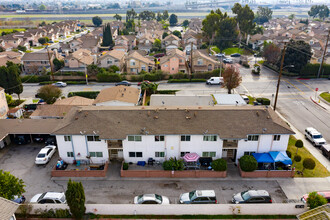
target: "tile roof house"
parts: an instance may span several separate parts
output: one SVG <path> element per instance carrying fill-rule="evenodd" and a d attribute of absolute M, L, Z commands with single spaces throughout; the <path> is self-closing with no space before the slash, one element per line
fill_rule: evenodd
<path fill-rule="evenodd" d="M 41 52 L 25 53 L 21 59 L 23 63 L 24 67 L 24 72 L 28 74 L 38 74 L 45 68 L 46 70 L 50 69 L 50 66 L 49 59 L 52 63 L 57 56 L 56 52 L 50 50 L 48 54 L 45 50 Z"/>
<path fill-rule="evenodd" d="M 92 52 L 93 53 L 98 53 L 99 47 L 100 47 L 101 39 L 99 36 L 95 36 L 89 33 L 79 38 L 74 39 L 69 42 L 63 43 L 61 44 L 61 48 L 63 44 L 67 44 L 71 47 L 70 48 L 69 52 L 73 52 L 78 50 L 79 49 L 86 49 Z M 67 48 L 66 46 L 65 48 Z M 63 52 L 63 49 L 62 50 Z"/>
<path fill-rule="evenodd" d="M 119 35 L 115 40 L 115 48 L 117 45 L 117 49 L 118 51 L 118 46 L 122 46 L 123 47 L 123 51 L 127 52 L 128 51 L 132 50 L 136 45 L 136 39 L 135 35 Z M 113 49 L 116 50 L 116 48 Z"/>
<path fill-rule="evenodd" d="M 139 50 L 143 50 L 147 52 L 151 52 L 150 51 L 154 42 L 156 38 L 153 38 L 152 35 L 148 34 L 145 35 L 138 39 L 140 40 L 139 41 L 138 46 Z"/>
<path fill-rule="evenodd" d="M 21 62 L 21 60 L 22 54 L 18 52 L 11 51 L 7 51 L 5 52 L 0 52 L 0 66 L 5 66 L 8 61 L 12 62 L 16 64 L 20 64 Z"/>
<path fill-rule="evenodd" d="M 200 50 L 197 50 L 193 51 L 193 62 L 192 60 L 193 66 L 193 72 L 202 72 L 211 71 L 219 68 L 220 64 L 220 63 Z"/>
<path fill-rule="evenodd" d="M 95 64 L 96 62 L 96 55 L 92 55 L 91 51 L 90 51 L 86 49 L 78 49 L 78 50 L 69 55 L 64 58 L 64 63 L 65 65 L 63 69 L 61 69 L 62 72 L 75 71 L 80 71 L 85 72 L 88 65 Z"/>
<path fill-rule="evenodd" d="M 5 91 L 1 86 L 0 89 L 0 119 L 8 118 L 7 117 L 7 113 L 9 109 L 8 107 L 7 100 L 5 95 Z"/>
<path fill-rule="evenodd" d="M 79 106 L 83 106 L 92 105 L 94 101 L 94 99 L 91 99 L 83 97 L 78 96 L 74 96 L 69 98 L 61 99 L 57 100 L 53 105 L 53 106 L 58 105 L 62 105 Z"/>
<path fill-rule="evenodd" d="M 142 70 L 148 72 L 149 72 L 154 68 L 155 64 L 153 60 L 150 60 L 154 58 L 153 57 L 149 58 L 142 56 L 138 51 L 134 50 L 135 51 L 131 51 L 125 60 L 126 64 L 126 72 L 129 74 L 137 74 L 141 72 Z"/>
<path fill-rule="evenodd" d="M 167 50 L 166 56 L 161 57 L 159 60 L 160 66 L 162 71 L 171 74 L 175 74 L 181 72 L 186 73 L 187 71 L 186 60 L 185 53 L 182 51 L 178 49 L 172 49 L 168 51 Z"/>
<path fill-rule="evenodd" d="M 163 47 L 167 48 L 165 49 L 167 50 L 172 49 L 176 49 L 181 46 L 180 45 L 181 39 L 178 37 L 172 34 L 169 35 L 162 40 Z"/>
<path fill-rule="evenodd" d="M 140 97 L 140 89 L 132 87 L 122 86 L 114 86 L 116 87 L 112 87 L 101 90 L 94 102 L 93 105 L 100 106 L 133 106 L 138 105 Z"/>
<path fill-rule="evenodd" d="M 9 118 L 22 118 L 23 116 L 23 109 L 21 108 L 13 108 L 9 110 L 7 114 Z"/>
<path fill-rule="evenodd" d="M 125 61 L 126 53 L 122 51 L 116 50 L 112 50 L 104 53 L 102 53 L 102 55 L 98 57 L 98 61 L 97 62 L 98 66 L 104 68 L 108 68 L 113 65 L 117 66 L 121 72 L 124 69 L 125 65 Z"/>
<path fill-rule="evenodd" d="M 61 119 L 69 112 L 72 107 L 75 107 L 72 105 L 48 105 L 44 104 L 46 105 L 38 105 L 37 108 L 30 116 L 31 119 Z"/>

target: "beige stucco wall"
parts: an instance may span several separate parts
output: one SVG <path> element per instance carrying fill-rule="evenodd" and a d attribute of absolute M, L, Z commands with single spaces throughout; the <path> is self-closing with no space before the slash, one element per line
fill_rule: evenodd
<path fill-rule="evenodd" d="M 0 91 L 0 119 L 3 119 L 7 117 L 8 107 L 5 95 L 5 91 L 4 93 L 5 90 L 4 89 Z"/>

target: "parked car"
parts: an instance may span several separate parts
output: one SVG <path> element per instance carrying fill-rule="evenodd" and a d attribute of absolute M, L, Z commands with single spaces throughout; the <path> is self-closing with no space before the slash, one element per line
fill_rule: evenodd
<path fill-rule="evenodd" d="M 155 58 L 159 58 L 165 56 L 165 54 L 163 53 L 158 53 L 160 54 L 155 54 L 154 56 Z"/>
<path fill-rule="evenodd" d="M 43 193 L 37 194 L 35 196 L 34 195 L 30 201 L 30 203 L 48 204 L 54 203 L 59 204 L 66 204 L 66 200 L 65 193 L 63 192 L 47 192 Z"/>
<path fill-rule="evenodd" d="M 226 63 L 232 64 L 233 62 L 233 60 L 229 58 L 227 58 L 223 59 L 223 62 Z"/>
<path fill-rule="evenodd" d="M 311 127 L 307 127 L 305 130 L 305 138 L 312 142 L 312 143 L 316 148 L 316 146 L 320 146 L 326 144 L 326 142 L 324 138 L 323 138 L 321 133 L 316 130 L 316 129 Z"/>
<path fill-rule="evenodd" d="M 30 139 L 29 135 L 16 135 L 14 139 L 14 142 L 19 145 L 23 145 L 31 143 L 31 139 Z"/>
<path fill-rule="evenodd" d="M 249 100 L 248 96 L 244 95 L 241 95 L 241 96 L 246 103 L 249 104 Z"/>
<path fill-rule="evenodd" d="M 326 158 L 330 159 L 330 144 L 324 144 L 326 145 L 322 145 L 320 149 L 321 149 L 322 153 Z"/>
<path fill-rule="evenodd" d="M 141 86 L 142 83 L 148 83 L 146 84 L 152 83 L 150 81 L 146 80 L 142 81 L 144 82 L 138 82 L 138 86 Z"/>
<path fill-rule="evenodd" d="M 219 85 L 223 83 L 223 77 L 212 77 L 206 81 L 206 84 L 209 85 Z"/>
<path fill-rule="evenodd" d="M 271 197 L 267 191 L 265 190 L 247 190 L 249 191 L 244 191 L 233 195 L 232 202 L 237 204 L 240 203 L 272 203 L 272 201 Z"/>
<path fill-rule="evenodd" d="M 195 190 L 190 192 L 181 194 L 179 200 L 180 204 L 216 204 L 217 202 L 217 201 L 214 190 Z"/>
<path fill-rule="evenodd" d="M 238 53 L 233 53 L 235 54 L 231 54 L 231 57 L 240 57 L 242 55 Z"/>
<path fill-rule="evenodd" d="M 17 195 L 13 197 L 15 198 L 10 201 L 12 201 L 19 204 L 23 204 L 26 200 L 26 199 L 24 195 L 20 196 Z"/>
<path fill-rule="evenodd" d="M 115 86 L 123 85 L 126 86 L 131 86 L 131 83 L 127 81 L 123 81 L 116 83 Z"/>
<path fill-rule="evenodd" d="M 46 146 L 50 145 L 54 145 L 57 146 L 56 137 L 54 136 L 50 136 L 46 139 L 45 144 Z"/>
<path fill-rule="evenodd" d="M 41 149 L 37 156 L 36 157 L 35 162 L 37 165 L 46 164 L 49 162 L 56 151 L 56 146 L 50 145 L 47 146 Z"/>
<path fill-rule="evenodd" d="M 165 196 L 163 196 L 156 194 L 143 194 L 145 195 L 141 195 L 134 197 L 134 204 L 158 204 L 165 205 L 170 204 L 169 198 Z"/>
<path fill-rule="evenodd" d="M 326 198 L 329 204 L 330 202 L 330 191 L 321 191 L 316 193 L 318 193 L 318 194 Z M 310 194 L 305 194 L 301 199 L 301 200 L 303 203 L 307 203 L 308 195 Z"/>
<path fill-rule="evenodd" d="M 214 55 L 217 57 L 225 57 L 225 54 L 223 53 L 219 53 Z"/>
<path fill-rule="evenodd" d="M 61 82 L 58 82 L 51 84 L 58 87 L 66 87 L 67 85 L 67 83 Z"/>
<path fill-rule="evenodd" d="M 36 134 L 37 135 L 32 135 L 33 142 L 40 143 L 44 143 L 46 139 L 47 136 L 46 135 Z"/>
<path fill-rule="evenodd" d="M 24 110 L 29 112 L 30 110 L 30 112 L 36 110 L 38 105 L 39 104 L 27 104 L 25 105 L 24 106 Z"/>

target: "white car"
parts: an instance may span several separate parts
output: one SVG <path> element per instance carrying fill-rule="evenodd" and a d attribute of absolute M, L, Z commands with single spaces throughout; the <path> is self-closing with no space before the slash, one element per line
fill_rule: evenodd
<path fill-rule="evenodd" d="M 157 194 L 143 194 L 145 195 L 141 195 L 134 197 L 134 204 L 160 204 L 165 205 L 170 204 L 169 199 L 168 197 L 159 195 Z"/>
<path fill-rule="evenodd" d="M 66 200 L 65 193 L 63 192 L 47 192 L 43 193 L 37 194 L 35 196 L 34 195 L 30 201 L 30 203 L 48 204 L 66 204 Z"/>
<path fill-rule="evenodd" d="M 68 85 L 66 83 L 62 82 L 58 82 L 51 84 L 58 87 L 65 87 Z"/>
<path fill-rule="evenodd" d="M 37 156 L 36 155 L 35 163 L 38 165 L 43 164 L 47 164 L 56 151 L 56 146 L 52 145 L 49 145 L 41 149 Z"/>
<path fill-rule="evenodd" d="M 311 127 L 307 127 L 305 130 L 305 137 L 309 140 L 311 141 L 314 146 L 320 146 L 326 144 L 326 140 L 323 138 L 321 133 L 316 130 L 316 129 Z"/>

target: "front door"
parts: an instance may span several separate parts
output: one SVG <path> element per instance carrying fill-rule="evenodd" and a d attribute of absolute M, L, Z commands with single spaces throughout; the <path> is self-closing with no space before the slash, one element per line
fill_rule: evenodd
<path fill-rule="evenodd" d="M 109 149 L 109 158 L 112 159 L 123 159 L 123 150 L 121 149 Z"/>

